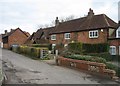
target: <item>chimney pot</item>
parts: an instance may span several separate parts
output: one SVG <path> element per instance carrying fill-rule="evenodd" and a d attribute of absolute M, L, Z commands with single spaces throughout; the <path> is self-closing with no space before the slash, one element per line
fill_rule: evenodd
<path fill-rule="evenodd" d="M 90 18 L 94 16 L 94 13 L 92 9 L 90 7 L 88 14 L 88 18 Z"/>
<path fill-rule="evenodd" d="M 13 31 L 13 29 L 10 30 Z"/>
<path fill-rule="evenodd" d="M 7 30 L 5 30 L 5 34 L 7 34 Z"/>
<path fill-rule="evenodd" d="M 58 26 L 59 25 L 59 21 L 58 17 L 56 17 L 55 24 L 55 26 Z"/>

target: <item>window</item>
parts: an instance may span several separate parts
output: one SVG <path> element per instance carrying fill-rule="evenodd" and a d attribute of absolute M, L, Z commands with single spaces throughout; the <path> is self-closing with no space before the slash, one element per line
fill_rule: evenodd
<path fill-rule="evenodd" d="M 65 39 L 70 39 L 70 33 L 65 33 L 64 35 Z"/>
<path fill-rule="evenodd" d="M 110 46 L 110 51 L 109 51 L 111 55 L 116 55 L 116 46 Z"/>
<path fill-rule="evenodd" d="M 120 31 L 118 31 L 118 38 L 120 38 Z"/>
<path fill-rule="evenodd" d="M 95 31 L 89 31 L 89 38 L 98 38 L 98 30 L 93 30 Z"/>
<path fill-rule="evenodd" d="M 56 40 L 56 35 L 51 35 L 51 40 Z"/>

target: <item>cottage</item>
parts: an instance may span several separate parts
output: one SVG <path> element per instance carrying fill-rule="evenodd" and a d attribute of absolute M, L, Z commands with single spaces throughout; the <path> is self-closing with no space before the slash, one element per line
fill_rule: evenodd
<path fill-rule="evenodd" d="M 57 19 L 56 17 L 55 24 L 56 24 L 55 27 L 51 30 L 50 34 L 50 38 L 49 42 L 54 46 L 56 46 L 58 44 L 64 44 L 64 46 L 65 46 L 69 45 L 67 44 L 73 42 L 78 42 L 94 44 L 99 43 L 107 43 L 108 41 L 108 39 L 116 29 L 117 25 L 117 23 L 115 22 L 107 16 L 104 14 L 94 15 L 94 13 L 92 9 L 89 9 L 88 15 L 85 17 L 80 18 L 64 22 L 60 23 L 57 16 Z"/>
<path fill-rule="evenodd" d="M 50 30 L 54 27 L 48 27 L 50 28 L 46 28 L 42 29 L 42 28 L 39 29 L 30 36 L 25 43 L 26 44 L 48 44 L 49 42 L 49 34 Z"/>
<path fill-rule="evenodd" d="M 18 28 L 14 30 L 12 28 L 10 32 L 7 32 L 7 30 L 5 30 L 5 34 L 2 34 L 3 46 L 3 48 L 9 49 L 13 46 L 16 45 L 20 45 L 24 44 L 27 39 L 28 39 L 29 35 L 28 33 L 23 31 L 19 28 Z"/>
<path fill-rule="evenodd" d="M 117 29 L 118 30 L 115 30 L 113 34 L 112 33 L 111 37 L 109 37 L 110 51 L 111 55 L 120 55 L 120 21 Z"/>

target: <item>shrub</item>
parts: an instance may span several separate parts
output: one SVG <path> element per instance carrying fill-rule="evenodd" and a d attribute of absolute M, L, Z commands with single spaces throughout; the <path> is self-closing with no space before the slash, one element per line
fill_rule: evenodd
<path fill-rule="evenodd" d="M 82 48 L 84 52 L 82 53 L 97 53 L 108 52 L 109 48 L 109 47 L 108 43 L 104 43 L 96 44 L 85 44 L 85 42 L 82 46 Z"/>
<path fill-rule="evenodd" d="M 49 44 L 48 47 L 49 50 L 52 50 L 52 44 Z"/>
<path fill-rule="evenodd" d="M 18 48 L 13 50 L 16 50 L 16 53 L 22 54 L 30 57 L 34 59 L 39 58 L 40 58 L 40 50 L 42 49 L 46 49 L 48 48 L 43 48 L 33 47 L 23 46 L 19 46 L 21 47 L 16 47 Z"/>
<path fill-rule="evenodd" d="M 120 68 L 117 66 L 110 63 L 106 63 L 106 68 L 111 69 L 116 71 L 116 74 L 119 78 L 120 76 Z"/>
<path fill-rule="evenodd" d="M 89 56 L 83 55 L 69 55 L 67 56 L 63 56 L 66 58 L 74 59 L 78 60 L 82 60 L 94 62 L 105 63 L 106 63 L 106 60 L 100 57 Z"/>
<path fill-rule="evenodd" d="M 68 49 L 69 51 L 74 53 L 77 54 L 81 54 L 82 52 L 82 43 L 71 43 L 69 44 L 68 45 Z"/>
<path fill-rule="evenodd" d="M 100 57 L 101 57 L 107 60 L 108 61 L 119 61 L 120 63 L 120 56 L 117 55 L 115 56 L 110 55 L 110 53 L 106 52 L 102 53 L 89 53 L 85 55 L 95 56 Z"/>
<path fill-rule="evenodd" d="M 32 44 L 31 47 L 48 47 L 48 44 Z"/>

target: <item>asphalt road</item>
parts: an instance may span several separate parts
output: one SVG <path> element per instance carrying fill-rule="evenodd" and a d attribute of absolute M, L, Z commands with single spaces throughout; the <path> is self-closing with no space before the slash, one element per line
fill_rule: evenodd
<path fill-rule="evenodd" d="M 34 60 L 19 54 L 17 54 L 11 51 L 6 50 L 2 50 L 2 56 L 3 64 L 3 68 L 6 74 L 8 81 L 7 79 L 6 84 L 116 84 L 116 82 L 103 78 L 97 77 L 98 76 L 93 76 L 91 75 L 81 71 L 81 72 L 76 70 L 67 68 L 54 65 L 47 64 L 45 61 Z"/>

